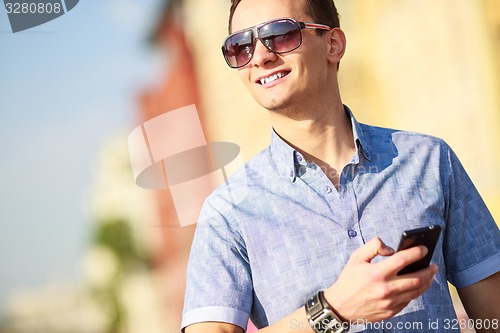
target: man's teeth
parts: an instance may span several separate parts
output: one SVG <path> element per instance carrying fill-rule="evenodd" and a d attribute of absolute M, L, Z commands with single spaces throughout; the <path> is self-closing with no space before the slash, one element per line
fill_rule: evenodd
<path fill-rule="evenodd" d="M 270 83 L 276 80 L 285 76 L 286 76 L 286 73 L 282 72 L 281 73 L 277 73 L 271 76 L 266 78 L 260 79 L 260 82 L 262 85 Z"/>

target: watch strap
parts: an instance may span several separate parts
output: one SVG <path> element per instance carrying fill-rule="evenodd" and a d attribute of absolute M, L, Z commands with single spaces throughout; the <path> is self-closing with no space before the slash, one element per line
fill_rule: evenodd
<path fill-rule="evenodd" d="M 305 305 L 306 312 L 310 326 L 317 333 L 342 333 L 348 331 L 348 326 L 344 323 L 342 321 L 329 305 L 325 299 L 323 291 L 320 291 L 308 299 Z"/>

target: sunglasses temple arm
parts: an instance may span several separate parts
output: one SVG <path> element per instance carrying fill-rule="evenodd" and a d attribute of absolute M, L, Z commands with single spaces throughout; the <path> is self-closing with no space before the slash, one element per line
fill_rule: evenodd
<path fill-rule="evenodd" d="M 298 22 L 302 30 L 303 29 L 315 29 L 326 30 L 328 31 L 332 29 L 332 28 L 326 25 L 314 23 L 308 22 Z"/>

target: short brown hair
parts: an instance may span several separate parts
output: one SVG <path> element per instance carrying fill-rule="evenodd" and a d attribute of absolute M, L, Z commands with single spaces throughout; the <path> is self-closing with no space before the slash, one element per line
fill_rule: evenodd
<path fill-rule="evenodd" d="M 314 23 L 324 24 L 334 28 L 340 27 L 339 15 L 333 0 L 303 0 L 304 2 L 306 13 L 313 19 Z M 235 11 L 241 0 L 231 0 L 231 4 L 228 30 L 231 34 L 231 28 L 233 16 Z"/>

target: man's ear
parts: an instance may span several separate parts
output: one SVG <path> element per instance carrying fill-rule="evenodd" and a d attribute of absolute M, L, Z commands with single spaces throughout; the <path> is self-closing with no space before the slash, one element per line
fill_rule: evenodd
<path fill-rule="evenodd" d="M 338 64 L 342 58 L 345 52 L 346 48 L 346 38 L 344 32 L 339 28 L 335 28 L 327 32 L 328 38 L 328 52 L 327 56 L 330 63 Z"/>

